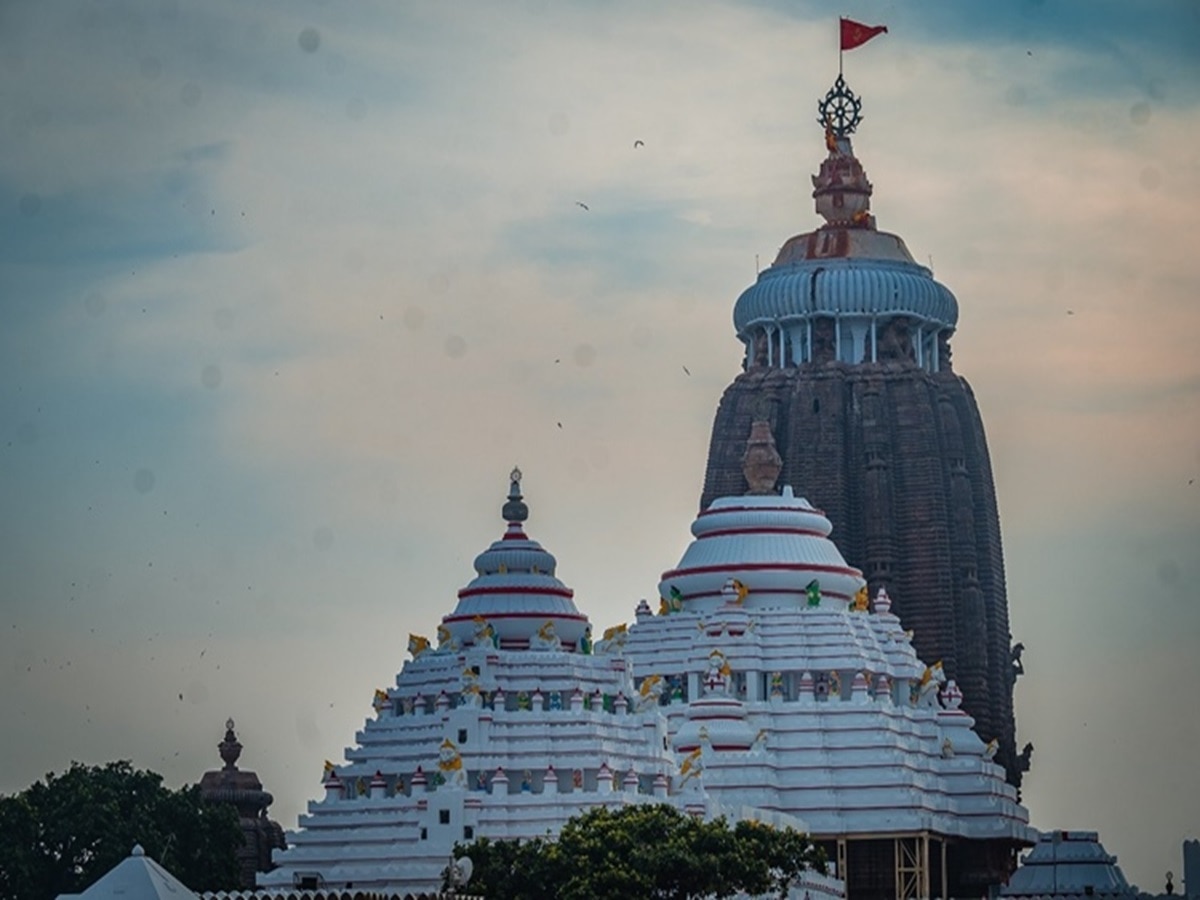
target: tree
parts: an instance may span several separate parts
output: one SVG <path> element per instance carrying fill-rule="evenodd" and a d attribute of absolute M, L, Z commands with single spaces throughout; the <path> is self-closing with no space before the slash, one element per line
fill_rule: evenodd
<path fill-rule="evenodd" d="M 806 869 L 826 870 L 824 852 L 805 836 L 791 829 L 776 829 L 750 822 L 740 822 L 731 829 L 723 818 L 705 823 L 664 804 L 626 806 L 615 810 L 596 808 L 567 822 L 556 840 L 540 839 L 525 842 L 481 839 L 469 845 L 456 845 L 454 856 L 469 856 L 475 866 L 470 887 L 494 900 L 529 900 L 533 898 L 619 900 L 630 897 L 678 900 L 706 897 L 727 897 L 742 891 L 752 895 L 770 893 L 786 896 L 789 885 Z"/>
<path fill-rule="evenodd" d="M 58 894 L 82 891 L 129 855 L 134 845 L 139 843 L 149 855 L 195 892 L 237 889 L 238 883 L 237 849 L 244 841 L 233 806 L 209 803 L 200 800 L 198 785 L 172 791 L 163 787 L 160 774 L 134 769 L 128 760 L 91 767 L 76 762 L 62 775 L 51 774 L 18 794 L 0 797 L 0 900 L 53 900 Z"/>

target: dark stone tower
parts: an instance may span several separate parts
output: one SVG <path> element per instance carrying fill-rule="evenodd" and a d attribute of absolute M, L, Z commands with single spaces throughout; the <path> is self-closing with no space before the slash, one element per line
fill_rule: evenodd
<path fill-rule="evenodd" d="M 914 260 L 899 236 L 877 230 L 870 208 L 871 185 L 849 142 L 861 105 L 840 76 L 819 107 L 828 153 L 813 181 L 816 208 L 826 224 L 785 241 L 775 260 L 737 300 L 733 322 L 746 350 L 743 371 L 725 391 L 715 418 L 701 503 L 747 491 L 740 460 L 752 420 L 768 418 L 783 464 L 782 483 L 791 484 L 827 514 L 846 561 L 864 571 L 871 595 L 886 587 L 922 659 L 940 661 L 964 692 L 964 707 L 976 720 L 982 738 L 999 740 L 998 758 L 1014 785 L 1028 766 L 1029 750 L 1017 755 L 1012 696 L 1020 655 L 1011 646 L 997 503 L 982 420 L 969 384 L 952 370 L 949 343 L 959 315 L 955 296 Z"/>
<path fill-rule="evenodd" d="M 256 885 L 256 873 L 269 871 L 275 867 L 271 859 L 271 849 L 287 849 L 283 829 L 277 822 L 268 818 L 267 810 L 273 801 L 272 795 L 264 790 L 261 782 L 254 771 L 240 770 L 236 766 L 242 747 L 235 734 L 233 719 L 228 719 L 224 738 L 218 747 L 224 765 L 222 769 L 205 772 L 199 784 L 201 798 L 206 801 L 230 803 L 236 807 L 245 842 L 238 852 L 240 886 L 245 889 L 253 889 Z"/>

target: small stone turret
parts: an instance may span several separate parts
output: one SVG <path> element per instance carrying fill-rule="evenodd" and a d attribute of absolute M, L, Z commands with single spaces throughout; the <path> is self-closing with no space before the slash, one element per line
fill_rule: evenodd
<path fill-rule="evenodd" d="M 286 849 L 283 828 L 266 814 L 274 796 L 265 790 L 256 773 L 238 769 L 236 764 L 243 748 L 237 738 L 233 719 L 227 719 L 224 738 L 217 746 L 224 765 L 222 769 L 207 771 L 199 782 L 201 798 L 207 802 L 232 804 L 236 808 L 245 843 L 238 851 L 239 865 L 239 882 L 241 887 L 251 889 L 256 886 L 256 873 L 269 871 L 275 867 L 270 856 L 272 849 Z"/>

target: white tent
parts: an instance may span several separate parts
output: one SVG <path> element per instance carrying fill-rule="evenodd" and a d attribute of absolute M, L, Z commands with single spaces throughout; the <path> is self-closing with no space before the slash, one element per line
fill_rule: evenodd
<path fill-rule="evenodd" d="M 199 900 L 198 895 L 191 891 L 151 858 L 147 857 L 141 845 L 135 845 L 130 856 L 113 868 L 80 894 L 60 894 L 56 900 L 107 900 L 114 897 L 123 900 Z"/>

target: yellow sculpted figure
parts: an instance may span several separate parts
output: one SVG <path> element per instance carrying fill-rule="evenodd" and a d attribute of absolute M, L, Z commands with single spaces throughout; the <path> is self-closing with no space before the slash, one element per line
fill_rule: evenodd
<path fill-rule="evenodd" d="M 529 643 L 530 649 L 539 650 L 561 650 L 561 642 L 556 633 L 553 620 L 547 620 L 543 624 L 531 638 Z"/>
<path fill-rule="evenodd" d="M 654 707 L 658 705 L 664 689 L 664 681 L 662 675 L 653 674 L 644 678 L 639 688 L 639 693 L 635 705 L 635 711 L 640 712 Z"/>
<path fill-rule="evenodd" d="M 476 646 L 485 646 L 489 644 L 498 648 L 499 644 L 498 638 L 494 628 L 482 615 L 475 615 L 472 620 L 475 627 L 474 636 L 474 642 Z"/>
<path fill-rule="evenodd" d="M 442 742 L 439 750 L 438 769 L 448 785 L 465 788 L 467 784 L 467 778 L 461 755 L 455 743 L 448 738 Z"/>
<path fill-rule="evenodd" d="M 864 612 L 868 611 L 869 605 L 868 585 L 864 582 L 862 586 L 856 593 L 850 607 L 852 611 L 859 612 Z"/>
<path fill-rule="evenodd" d="M 606 653 L 624 646 L 627 636 L 627 622 L 607 629 L 603 632 L 603 638 L 595 645 L 595 652 L 598 654 Z"/>
<path fill-rule="evenodd" d="M 688 781 L 701 775 L 703 767 L 702 762 L 702 747 L 697 747 L 688 754 L 683 760 L 680 767 L 679 774 L 680 778 L 678 786 L 681 789 Z"/>
<path fill-rule="evenodd" d="M 423 636 L 410 633 L 408 641 L 408 650 L 412 655 L 413 659 L 417 658 L 423 653 L 430 649 L 431 645 L 428 639 Z"/>

